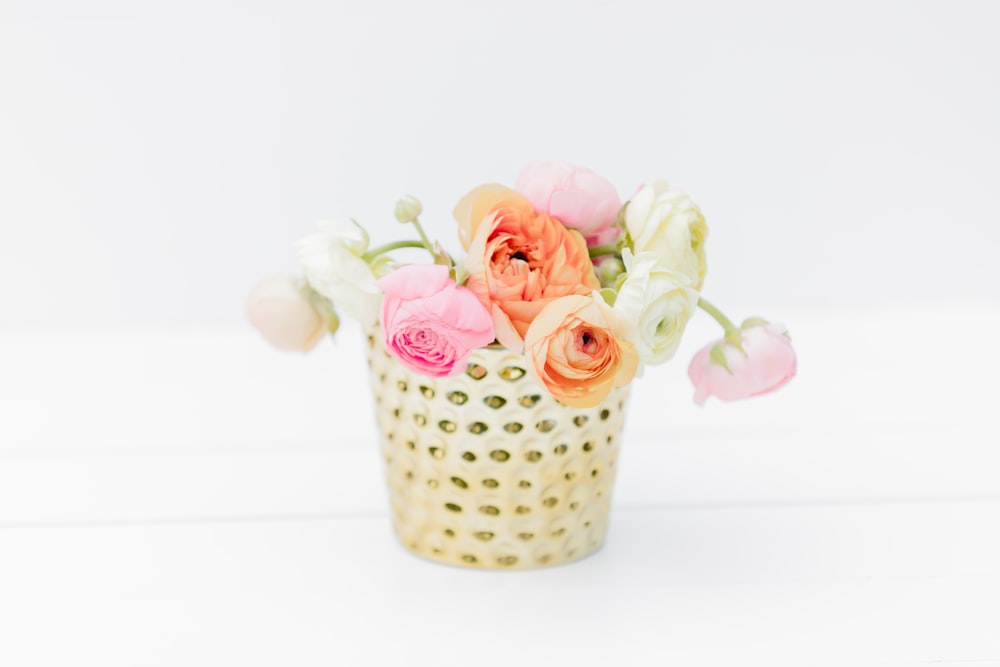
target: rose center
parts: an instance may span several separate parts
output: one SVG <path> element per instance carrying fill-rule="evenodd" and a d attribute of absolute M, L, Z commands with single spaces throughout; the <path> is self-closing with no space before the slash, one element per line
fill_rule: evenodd
<path fill-rule="evenodd" d="M 511 259 L 517 259 L 525 262 L 529 261 L 527 256 L 522 251 L 518 251 L 511 255 Z"/>
<path fill-rule="evenodd" d="M 584 329 L 578 336 L 578 349 L 583 352 L 588 354 L 592 354 L 596 351 L 597 345 L 597 339 L 593 332 L 588 329 Z"/>

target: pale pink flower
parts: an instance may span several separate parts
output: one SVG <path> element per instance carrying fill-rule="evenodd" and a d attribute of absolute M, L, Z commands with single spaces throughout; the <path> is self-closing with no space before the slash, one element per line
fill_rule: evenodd
<path fill-rule="evenodd" d="M 615 188 L 609 181 L 587 169 L 556 161 L 535 161 L 524 168 L 517 178 L 516 189 L 529 200 L 536 211 L 554 217 L 569 227 L 579 229 L 590 247 L 611 243 L 616 239 L 619 232 L 615 226 L 616 217 L 622 203 Z"/>
<path fill-rule="evenodd" d="M 270 344 L 279 349 L 304 352 L 312 349 L 329 329 L 329 321 L 309 300 L 291 278 L 279 276 L 262 281 L 251 292 L 247 299 L 246 310 L 248 319 Z"/>
<path fill-rule="evenodd" d="M 696 353 L 689 366 L 688 374 L 695 387 L 694 401 L 701 406 L 709 396 L 715 396 L 721 400 L 730 401 L 768 393 L 785 385 L 796 373 L 796 357 L 784 324 L 770 323 L 751 326 L 741 331 L 742 352 L 733 344 L 726 344 L 721 340 L 708 344 Z M 711 358 L 711 351 L 714 345 L 721 345 L 727 368 Z"/>
<path fill-rule="evenodd" d="M 468 357 L 473 349 L 492 343 L 495 339 L 493 322 L 489 312 L 476 295 L 466 288 L 458 285 L 449 277 L 449 267 L 441 265 L 407 265 L 396 270 L 376 282 L 384 294 L 381 313 L 381 324 L 386 350 L 415 372 L 434 377 L 440 377 L 459 374 L 465 370 Z"/>

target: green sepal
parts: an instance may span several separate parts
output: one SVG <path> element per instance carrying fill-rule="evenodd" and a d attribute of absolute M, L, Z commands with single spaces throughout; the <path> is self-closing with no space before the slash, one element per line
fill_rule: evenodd
<path fill-rule="evenodd" d="M 712 362 L 722 367 L 731 375 L 734 375 L 726 359 L 724 351 L 727 343 L 725 341 L 721 341 L 712 346 L 709 356 Z"/>
<path fill-rule="evenodd" d="M 331 307 L 325 311 L 327 322 L 327 328 L 330 335 L 335 335 L 339 328 L 340 324 L 340 319 L 334 309 Z"/>
<path fill-rule="evenodd" d="M 769 324 L 769 321 L 759 317 L 749 317 L 744 320 L 740 326 L 740 330 L 745 330 L 752 327 L 759 326 L 765 326 Z"/>
<path fill-rule="evenodd" d="M 463 264 L 456 264 L 452 266 L 450 273 L 450 277 L 454 280 L 457 285 L 464 285 L 468 278 L 468 274 Z"/>
<path fill-rule="evenodd" d="M 367 231 L 355 219 L 351 218 L 350 221 L 352 223 L 360 230 L 363 236 L 364 240 L 364 246 L 366 249 L 369 248 L 370 242 L 370 237 Z"/>
<path fill-rule="evenodd" d="M 450 267 L 454 264 L 451 257 L 443 248 L 439 242 L 434 242 L 432 255 L 434 259 L 434 264 L 442 265 Z"/>
<path fill-rule="evenodd" d="M 626 247 L 634 251 L 634 242 L 629 233 L 626 223 L 626 214 L 630 201 L 626 201 L 619 209 L 616 216 L 615 226 L 622 231 L 619 236 L 619 252 Z"/>
<path fill-rule="evenodd" d="M 740 351 L 744 356 L 748 355 L 742 345 L 741 336 L 741 330 L 733 328 L 726 331 L 724 337 L 725 343 L 731 345 Z"/>
<path fill-rule="evenodd" d="M 340 324 L 340 319 L 337 314 L 331 300 L 315 291 L 306 281 L 302 281 L 299 285 L 300 292 L 303 296 L 324 319 L 326 323 L 329 334 L 333 335 L 338 331 Z"/>
<path fill-rule="evenodd" d="M 613 289 L 609 288 L 603 288 L 597 291 L 602 298 L 608 306 L 614 306 L 617 296 L 617 291 Z"/>
<path fill-rule="evenodd" d="M 392 258 L 387 255 L 378 255 L 368 263 L 373 274 L 376 278 L 380 278 L 386 276 L 397 268 L 397 264 Z"/>

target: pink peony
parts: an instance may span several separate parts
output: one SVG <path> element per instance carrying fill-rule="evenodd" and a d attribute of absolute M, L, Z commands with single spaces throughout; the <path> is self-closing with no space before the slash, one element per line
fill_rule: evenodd
<path fill-rule="evenodd" d="M 441 265 L 410 265 L 399 268 L 376 282 L 384 294 L 381 315 L 381 324 L 386 349 L 410 369 L 427 376 L 440 377 L 459 374 L 465 370 L 471 350 L 492 343 L 495 339 L 493 322 L 489 312 L 476 295 L 465 287 L 459 286 L 449 277 L 449 267 Z"/>
<path fill-rule="evenodd" d="M 555 161 L 536 161 L 525 167 L 517 178 L 516 189 L 528 199 L 536 211 L 556 218 L 569 227 L 578 229 L 591 247 L 611 243 L 617 238 L 618 232 L 615 223 L 621 201 L 615 188 L 609 181 L 587 169 Z"/>
<path fill-rule="evenodd" d="M 768 393 L 785 385 L 796 374 L 796 357 L 785 328 L 783 324 L 772 323 L 750 326 L 741 332 L 741 343 L 745 354 L 733 345 L 717 341 L 703 347 L 692 360 L 687 373 L 695 387 L 694 401 L 701 406 L 709 396 L 715 396 L 721 400 L 730 401 Z M 728 369 L 711 358 L 711 351 L 714 346 L 721 344 Z"/>
<path fill-rule="evenodd" d="M 248 319 L 267 341 L 278 349 L 303 352 L 311 350 L 331 327 L 328 318 L 313 305 L 291 278 L 279 276 L 267 279 L 256 286 L 247 298 L 246 310 Z"/>

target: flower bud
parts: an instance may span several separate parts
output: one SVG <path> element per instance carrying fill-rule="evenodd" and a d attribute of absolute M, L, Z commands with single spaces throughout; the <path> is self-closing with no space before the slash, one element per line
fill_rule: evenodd
<path fill-rule="evenodd" d="M 247 317 L 253 325 L 270 344 L 279 349 L 305 352 L 313 348 L 325 334 L 336 330 L 336 322 L 314 305 L 303 291 L 292 279 L 280 276 L 264 280 L 253 289 L 247 300 Z"/>
<path fill-rule="evenodd" d="M 697 353 L 689 366 L 688 373 L 695 388 L 695 402 L 701 406 L 709 396 L 715 396 L 725 402 L 765 394 L 780 388 L 795 376 L 797 368 L 796 357 L 785 328 L 781 323 L 767 324 L 753 324 L 742 330 L 734 330 L 740 337 L 739 348 L 732 342 L 724 339 L 708 344 Z"/>
<path fill-rule="evenodd" d="M 625 267 L 622 261 L 616 257 L 608 257 L 601 261 L 596 271 L 598 277 L 602 285 L 607 286 L 614 286 L 619 276 L 625 271 Z"/>
<path fill-rule="evenodd" d="M 398 221 L 402 223 L 410 223 L 417 219 L 422 212 L 422 204 L 417 198 L 411 195 L 406 195 L 398 200 L 395 207 L 395 216 Z"/>

